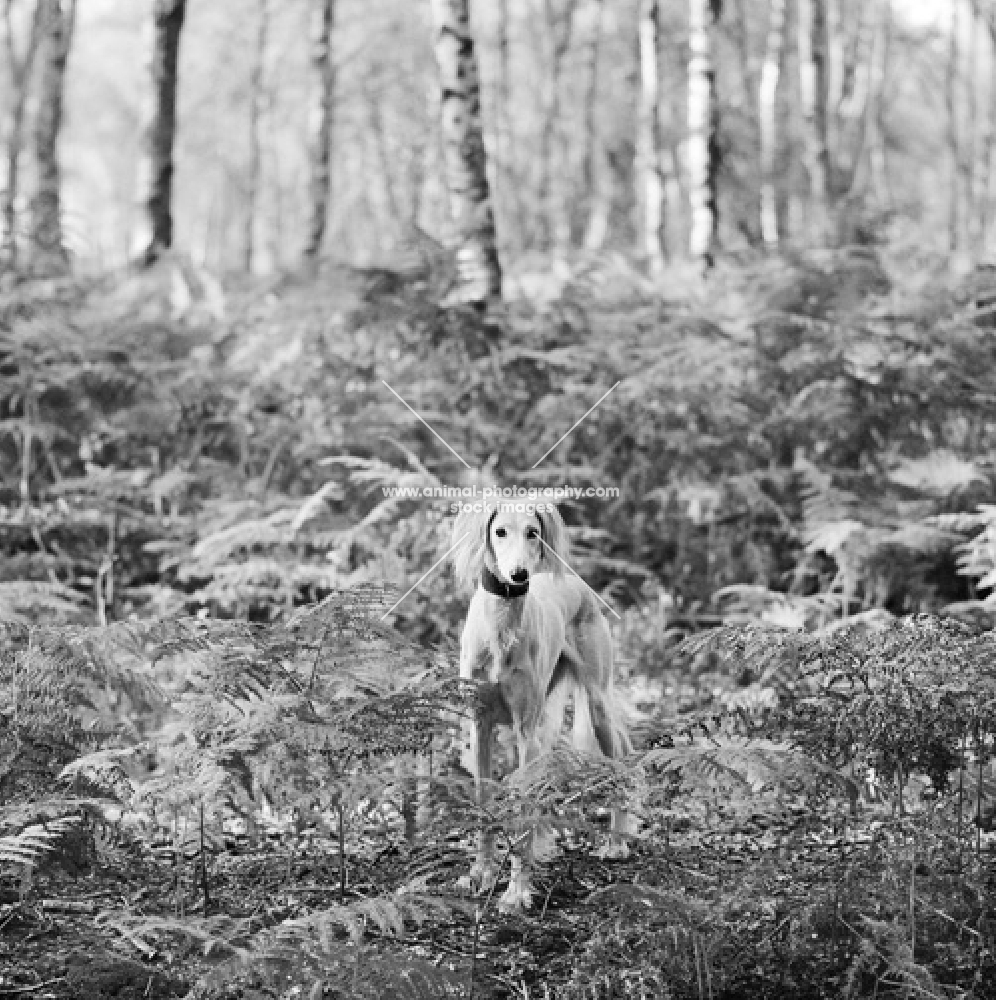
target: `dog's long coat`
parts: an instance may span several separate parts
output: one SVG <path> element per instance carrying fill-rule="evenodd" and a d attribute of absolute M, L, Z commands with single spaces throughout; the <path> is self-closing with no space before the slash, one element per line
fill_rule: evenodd
<path fill-rule="evenodd" d="M 573 690 L 575 698 L 573 741 L 578 750 L 614 757 L 625 755 L 631 747 L 614 699 L 612 638 L 595 596 L 578 577 L 564 574 L 568 549 L 563 523 L 555 509 L 531 514 L 501 509 L 461 513 L 454 526 L 454 564 L 461 583 L 476 584 L 462 638 L 460 676 L 496 684 L 501 698 L 479 715 L 468 737 L 466 761 L 475 777 L 483 805 L 492 771 L 492 733 L 495 725 L 511 725 L 520 768 L 555 743 L 562 726 L 566 703 Z M 501 902 L 506 909 L 529 905 L 530 891 L 528 872 L 531 846 L 523 853 L 527 864 L 514 860 L 512 881 Z M 492 840 L 484 833 L 480 844 L 477 873 L 484 881 L 491 880 Z M 620 816 L 614 813 L 613 828 L 619 830 Z"/>

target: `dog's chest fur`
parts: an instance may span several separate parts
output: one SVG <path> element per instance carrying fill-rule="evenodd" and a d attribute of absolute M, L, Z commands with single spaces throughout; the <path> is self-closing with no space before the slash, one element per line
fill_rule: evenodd
<path fill-rule="evenodd" d="M 463 638 L 461 665 L 462 676 L 495 683 L 507 680 L 510 674 L 525 671 L 531 674 L 546 674 L 539 648 L 549 644 L 540 640 L 549 629 L 548 623 L 537 622 L 537 609 L 528 605 L 533 599 L 529 595 L 509 600 L 478 590 L 473 600 L 480 610 L 469 615 Z"/>
<path fill-rule="evenodd" d="M 522 645 L 525 641 L 523 621 L 526 601 L 525 597 L 508 600 L 489 594 L 484 598 L 495 603 L 493 613 L 487 616 L 487 627 L 481 652 L 485 654 L 474 671 L 493 683 L 498 683 L 504 674 L 514 667 L 515 660 L 525 652 Z"/>

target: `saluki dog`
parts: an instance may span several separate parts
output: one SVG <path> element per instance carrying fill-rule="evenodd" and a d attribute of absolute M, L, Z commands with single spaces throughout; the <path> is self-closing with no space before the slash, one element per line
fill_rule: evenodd
<path fill-rule="evenodd" d="M 497 689 L 496 704 L 480 712 L 465 734 L 464 763 L 475 779 L 480 805 L 485 805 L 492 768 L 492 735 L 495 724 L 512 726 L 519 768 L 526 765 L 555 743 L 563 724 L 567 699 L 574 693 L 573 743 L 577 750 L 619 758 L 632 750 L 613 692 L 613 654 L 611 634 L 594 594 L 577 575 L 565 573 L 568 546 L 564 523 L 553 504 L 527 506 L 497 503 L 468 506 L 458 515 L 453 530 L 453 563 L 459 583 L 475 588 L 461 640 L 460 677 L 488 681 Z M 532 838 L 527 838 L 527 847 L 513 855 L 511 881 L 499 904 L 507 911 L 529 906 L 532 895 L 528 869 L 533 857 Z M 473 874 L 486 886 L 493 883 L 493 838 L 484 824 Z M 612 842 L 602 856 L 625 856 L 626 813 L 612 810 Z"/>

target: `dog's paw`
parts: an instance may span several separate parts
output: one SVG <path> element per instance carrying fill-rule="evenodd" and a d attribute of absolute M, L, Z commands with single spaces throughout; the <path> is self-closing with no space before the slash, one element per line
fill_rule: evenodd
<path fill-rule="evenodd" d="M 511 879 L 508 887 L 499 899 L 498 907 L 501 912 L 507 914 L 521 913 L 531 907 L 533 891 L 528 879 L 521 877 Z"/>
<path fill-rule="evenodd" d="M 596 851 L 596 856 L 601 860 L 623 860 L 627 859 L 631 856 L 631 852 L 627 844 L 622 841 L 612 843 L 608 843 Z"/>
<path fill-rule="evenodd" d="M 496 879 L 496 874 L 493 864 L 484 864 L 477 862 L 472 867 L 469 873 L 457 879 L 456 886 L 457 891 L 473 895 L 480 891 L 487 891 L 491 889 Z"/>

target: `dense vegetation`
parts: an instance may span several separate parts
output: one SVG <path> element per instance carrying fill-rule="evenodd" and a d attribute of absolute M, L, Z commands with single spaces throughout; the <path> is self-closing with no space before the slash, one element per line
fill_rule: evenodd
<path fill-rule="evenodd" d="M 200 977 L 199 996 L 302 987 L 312 995 L 457 995 L 656 996 L 987 995 L 995 987 L 987 832 L 993 794 L 992 555 L 992 278 L 982 269 L 954 287 L 922 278 L 912 286 L 886 254 L 866 249 L 724 271 L 712 301 L 662 297 L 620 259 L 579 259 L 568 274 L 536 273 L 542 297 L 514 300 L 504 312 L 442 311 L 432 303 L 439 275 L 333 271 L 316 280 L 278 279 L 214 300 L 173 262 L 112 288 L 70 282 L 24 286 L 2 300 L 3 320 L 3 763 L 5 986 L 58 996 L 106 995 L 112 981 L 179 995 Z M 614 626 L 639 749 L 621 768 L 559 752 L 504 790 L 493 819 L 509 838 L 554 806 L 566 847 L 541 878 L 548 897 L 528 918 L 499 918 L 490 900 L 454 896 L 477 817 L 462 774 L 451 760 L 451 719 L 473 708 L 473 693 L 456 685 L 453 649 L 465 602 L 442 567 L 382 621 L 383 613 L 446 551 L 449 503 L 385 498 L 381 485 L 484 483 L 486 477 L 542 484 L 620 484 L 618 498 L 563 504 L 582 573 L 622 617 Z M 606 868 L 589 851 L 603 804 L 625 793 L 644 820 L 634 860 Z M 85 987 L 72 953 L 29 947 L 54 919 L 128 950 Z M 139 881 L 142 904 L 81 897 L 65 870 Z M 416 790 L 405 760 L 431 747 L 433 797 L 415 829 Z M 411 402 L 480 473 L 471 473 L 382 385 L 382 379 Z M 527 481 L 525 470 L 616 382 L 621 384 Z M 249 871 L 270 872 L 262 898 Z"/>

